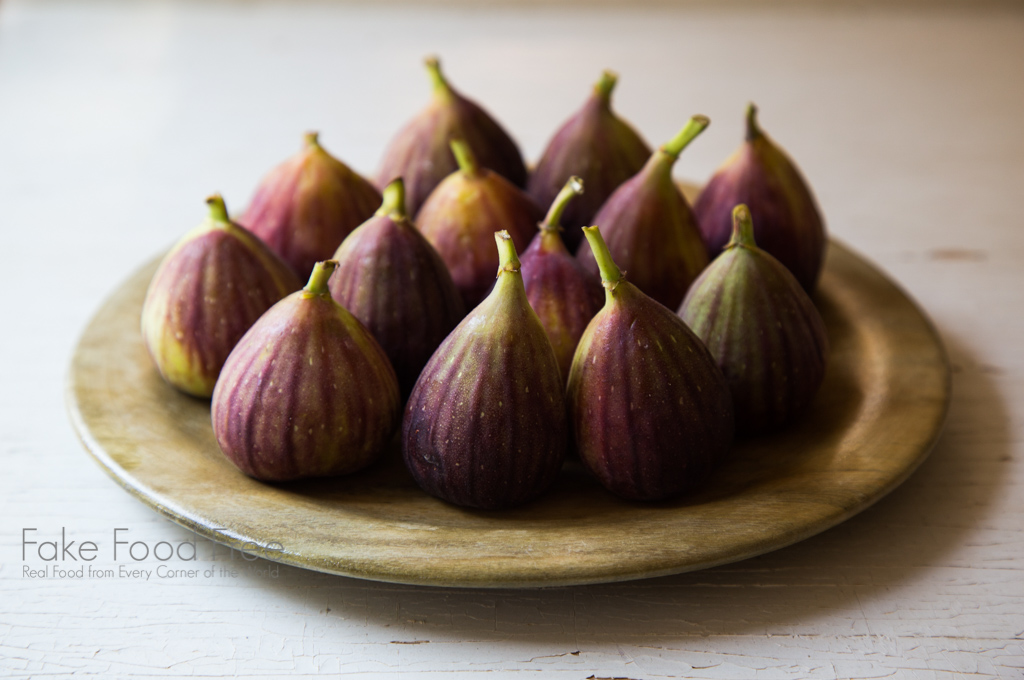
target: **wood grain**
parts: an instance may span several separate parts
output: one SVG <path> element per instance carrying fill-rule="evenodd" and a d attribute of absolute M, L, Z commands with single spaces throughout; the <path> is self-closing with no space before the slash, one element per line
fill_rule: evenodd
<path fill-rule="evenodd" d="M 66 394 L 73 423 L 88 451 L 122 486 L 167 517 L 214 540 L 277 561 L 325 572 L 391 582 L 472 587 L 532 587 L 616 581 L 678 573 L 735 561 L 785 546 L 829 528 L 867 507 L 903 481 L 927 456 L 941 429 L 949 401 L 950 369 L 943 348 L 929 321 L 900 290 L 862 258 L 832 242 L 817 299 L 829 332 L 833 352 L 825 382 L 808 416 L 787 432 L 739 444 L 704 492 L 680 502 L 645 505 L 622 502 L 604 491 L 576 463 L 568 462 L 551 492 L 527 507 L 503 513 L 474 512 L 450 506 L 421 492 L 410 479 L 395 447 L 373 468 L 347 478 L 269 485 L 244 477 L 220 454 L 210 427 L 208 402 L 184 396 L 160 380 L 141 344 L 138 327 L 142 298 L 157 262 L 144 266 L 111 296 L 86 329 L 73 358 Z"/>

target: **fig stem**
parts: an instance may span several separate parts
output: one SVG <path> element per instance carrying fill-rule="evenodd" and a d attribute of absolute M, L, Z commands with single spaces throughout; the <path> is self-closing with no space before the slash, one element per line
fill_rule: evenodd
<path fill-rule="evenodd" d="M 329 260 L 316 263 L 307 284 L 304 288 L 305 292 L 311 295 L 329 295 L 328 280 L 338 266 L 339 263 L 335 260 Z"/>
<path fill-rule="evenodd" d="M 747 205 L 740 204 L 734 207 L 732 215 L 733 219 L 733 229 L 730 241 L 726 247 L 729 248 L 736 246 L 741 246 L 749 248 L 755 248 L 756 244 L 754 236 L 752 216 Z"/>
<path fill-rule="evenodd" d="M 220 194 L 213 194 L 206 199 L 206 202 L 209 207 L 209 218 L 217 222 L 229 222 L 229 219 L 225 202 Z"/>
<path fill-rule="evenodd" d="M 466 141 L 458 138 L 450 140 L 450 147 L 454 155 L 460 170 L 467 176 L 476 176 L 479 172 L 479 165 L 475 155 Z"/>
<path fill-rule="evenodd" d="M 594 87 L 595 92 L 600 99 L 609 104 L 612 93 L 617 83 L 618 77 L 616 73 L 609 70 L 603 71 L 599 80 Z"/>
<path fill-rule="evenodd" d="M 402 178 L 397 178 L 387 185 L 382 192 L 383 196 L 383 201 L 381 207 L 376 211 L 375 215 L 389 217 L 395 221 L 403 221 L 407 219 L 405 197 L 404 182 Z"/>
<path fill-rule="evenodd" d="M 602 283 L 606 290 L 606 300 L 610 301 L 613 297 L 613 291 L 624 276 L 615 263 L 607 246 L 597 226 L 582 227 L 582 229 L 593 253 L 601 274 Z"/>
<path fill-rule="evenodd" d="M 435 56 L 431 56 L 425 59 L 425 65 L 427 69 L 435 92 L 448 92 L 450 88 L 442 72 L 439 59 Z"/>
<path fill-rule="evenodd" d="M 545 231 L 556 232 L 562 229 L 560 221 L 563 213 L 570 200 L 576 196 L 584 193 L 584 184 L 582 179 L 576 176 L 571 176 L 554 200 L 544 220 L 540 226 L 540 230 Z"/>
<path fill-rule="evenodd" d="M 319 133 L 314 131 L 304 133 L 304 145 L 307 147 L 319 147 Z"/>
<path fill-rule="evenodd" d="M 764 135 L 758 124 L 757 117 L 758 110 L 755 104 L 752 102 L 748 104 L 746 114 L 746 141 L 751 142 Z"/>
<path fill-rule="evenodd" d="M 499 254 L 499 262 L 498 277 L 505 272 L 519 272 L 521 264 L 511 237 L 507 230 L 495 231 L 495 239 Z"/>
<path fill-rule="evenodd" d="M 681 152 L 698 136 L 707 128 L 710 123 L 710 119 L 702 115 L 694 115 L 686 124 L 671 140 L 661 147 L 662 152 L 672 157 L 673 162 L 677 159 Z"/>

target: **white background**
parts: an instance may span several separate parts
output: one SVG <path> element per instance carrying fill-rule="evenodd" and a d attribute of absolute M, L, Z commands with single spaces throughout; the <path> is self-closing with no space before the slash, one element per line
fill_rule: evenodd
<path fill-rule="evenodd" d="M 973 10 L 923 4 L 899 11 L 869 4 L 647 8 L 500 8 L 244 3 L 2 3 L 0 7 L 0 501 L 0 674 L 40 677 L 73 672 L 107 677 L 349 674 L 353 677 L 485 677 L 940 678 L 1024 677 L 1024 275 L 1024 11 L 990 6 Z M 954 394 L 946 432 L 927 463 L 892 496 L 833 530 L 777 553 L 708 571 L 634 583 L 537 591 L 458 591 L 371 583 L 279 567 L 276 577 L 247 573 L 209 578 L 41 580 L 23 577 L 21 530 L 36 526 L 40 539 L 92 540 L 100 545 L 99 566 L 111 566 L 112 528 L 127 527 L 133 540 L 178 542 L 188 535 L 120 490 L 79 447 L 63 411 L 63 378 L 77 335 L 106 295 L 135 269 L 203 218 L 205 196 L 218 189 L 239 210 L 263 173 L 299 148 L 302 132 L 317 128 L 326 147 L 361 171 L 371 172 L 388 137 L 427 100 L 428 86 L 420 59 L 439 52 L 452 83 L 494 112 L 535 160 L 551 132 L 579 105 L 603 67 L 621 72 L 615 105 L 653 144 L 668 139 L 693 112 L 710 115 L 713 125 L 678 162 L 679 176 L 703 181 L 740 141 L 744 104 L 757 101 L 763 127 L 796 158 L 816 191 L 832 235 L 871 258 L 905 287 L 933 317 L 954 362 Z"/>

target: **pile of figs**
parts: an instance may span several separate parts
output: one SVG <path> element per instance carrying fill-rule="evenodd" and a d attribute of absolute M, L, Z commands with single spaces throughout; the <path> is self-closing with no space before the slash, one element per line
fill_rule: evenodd
<path fill-rule="evenodd" d="M 247 208 L 232 220 L 220 195 L 208 198 L 209 216 L 168 252 L 150 284 L 142 314 L 143 341 L 163 379 L 186 394 L 211 399 L 212 427 L 224 456 L 246 475 L 269 482 L 352 473 L 374 463 L 398 438 L 407 471 L 425 492 L 459 506 L 497 510 L 527 503 L 552 487 L 568 456 L 576 456 L 601 485 L 624 500 L 655 501 L 683 496 L 704 486 L 736 440 L 783 428 L 806 411 L 823 381 L 828 355 L 827 333 L 812 298 L 826 246 L 825 227 L 810 190 L 790 158 L 760 129 L 753 104 L 746 111 L 746 139 L 690 206 L 671 176 L 675 161 L 711 123 L 704 115 L 691 117 L 674 137 L 654 150 L 610 106 L 616 75 L 605 71 L 580 110 L 561 126 L 530 173 L 513 139 L 486 111 L 450 86 L 435 58 L 427 60 L 432 99 L 392 140 L 372 181 L 329 154 L 315 134 L 306 134 L 302 150 L 266 175 Z"/>

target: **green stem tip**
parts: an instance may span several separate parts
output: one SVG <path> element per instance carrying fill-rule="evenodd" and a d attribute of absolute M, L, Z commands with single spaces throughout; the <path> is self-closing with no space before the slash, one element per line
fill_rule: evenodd
<path fill-rule="evenodd" d="M 326 260 L 315 264 L 307 285 L 304 287 L 304 291 L 312 295 L 329 295 L 328 281 L 332 274 L 339 264 L 337 260 Z"/>
<path fill-rule="evenodd" d="M 499 256 L 499 263 L 498 276 L 505 272 L 519 272 L 521 265 L 512 238 L 507 230 L 495 231 L 495 240 L 497 245 Z"/>
<path fill-rule="evenodd" d="M 563 213 L 569 202 L 576 196 L 584 193 L 584 184 L 582 179 L 576 176 L 571 176 L 554 200 L 550 207 L 546 217 L 540 226 L 541 230 L 546 231 L 552 231 L 556 232 L 561 230 L 560 220 Z"/>
<path fill-rule="evenodd" d="M 435 56 L 428 56 L 424 62 L 427 69 L 435 92 L 442 91 L 448 91 L 449 86 L 442 72 L 439 59 Z"/>
<path fill-rule="evenodd" d="M 733 229 L 730 241 L 726 247 L 738 246 L 742 246 L 750 248 L 757 246 L 754 238 L 752 217 L 748 206 L 744 204 L 740 204 L 734 207 L 732 215 L 733 219 Z"/>
<path fill-rule="evenodd" d="M 698 136 L 707 128 L 710 123 L 710 119 L 702 115 L 694 115 L 687 123 L 671 140 L 661 147 L 661 151 L 672 157 L 673 160 L 677 159 L 681 152 Z"/>
<path fill-rule="evenodd" d="M 604 101 L 609 102 L 613 91 L 617 83 L 618 76 L 615 72 L 608 70 L 603 71 L 599 80 L 594 87 L 596 94 Z"/>
<path fill-rule="evenodd" d="M 304 134 L 303 138 L 305 147 L 319 147 L 319 132 L 312 131 Z"/>
<path fill-rule="evenodd" d="M 758 110 L 755 104 L 752 102 L 748 104 L 746 112 L 746 141 L 752 142 L 763 134 L 758 124 L 757 117 Z"/>
<path fill-rule="evenodd" d="M 606 296 L 609 300 L 615 288 L 624 276 L 615 263 L 607 246 L 597 226 L 582 227 L 582 229 L 593 253 L 601 274 L 602 283 L 606 290 Z"/>
<path fill-rule="evenodd" d="M 450 147 L 460 169 L 466 176 L 474 176 L 478 174 L 479 170 L 479 165 L 475 155 L 466 141 L 460 138 L 455 138 L 450 141 Z"/>
<path fill-rule="evenodd" d="M 387 185 L 382 192 L 383 198 L 382 204 L 375 214 L 377 216 L 385 216 L 397 221 L 403 221 L 407 219 L 405 196 L 404 182 L 402 178 L 397 178 Z"/>
<path fill-rule="evenodd" d="M 214 194 L 205 199 L 209 209 L 209 217 L 213 220 L 219 222 L 228 222 L 229 220 L 226 205 L 223 198 L 220 194 Z"/>

